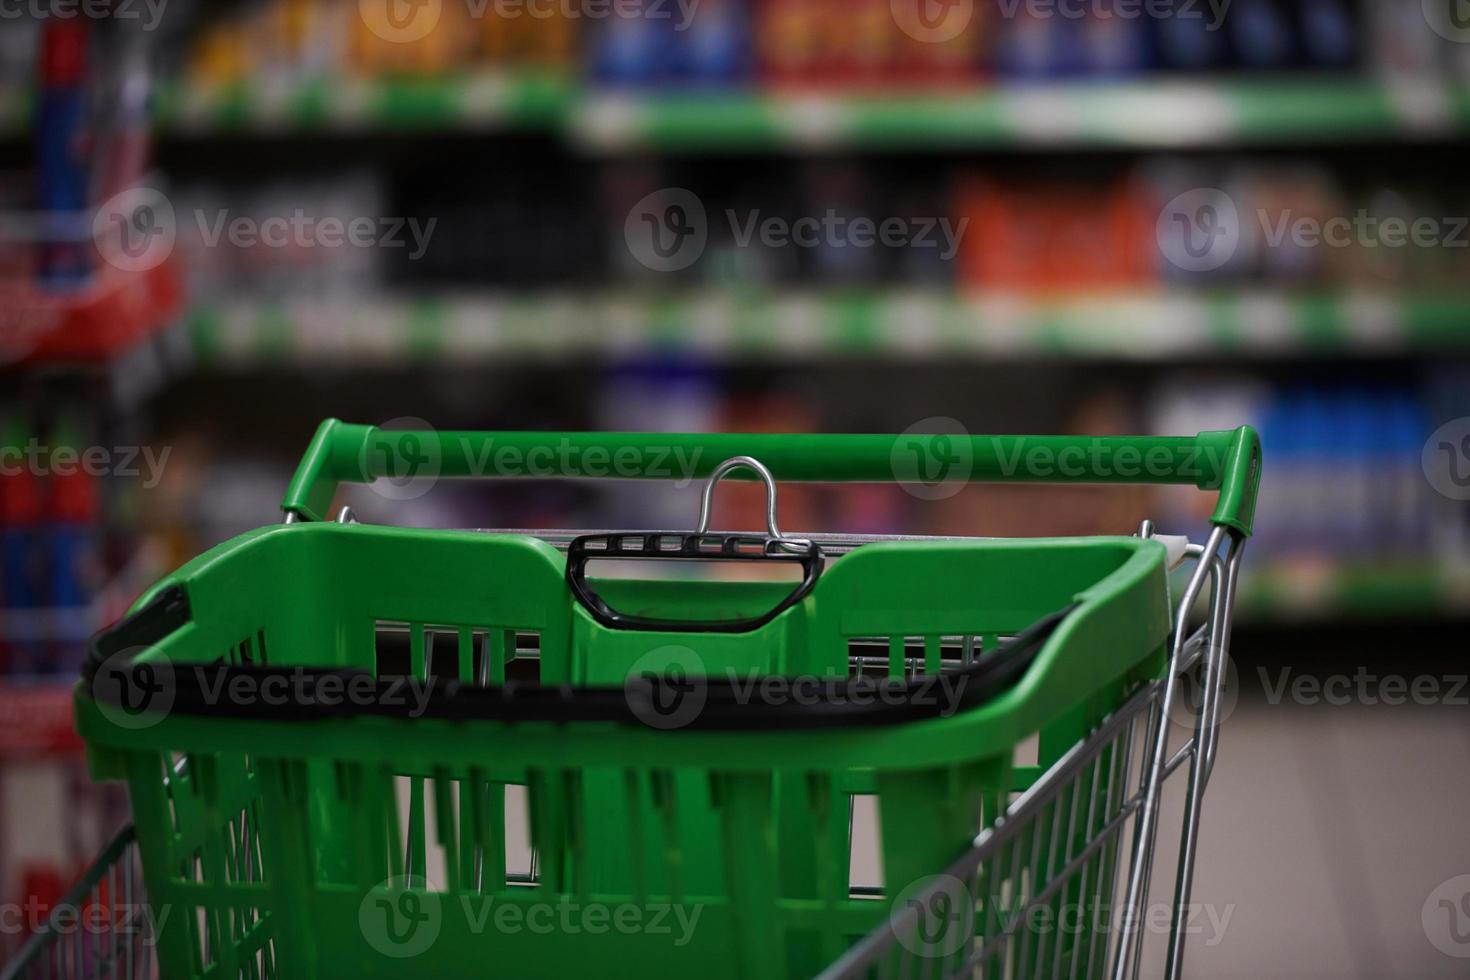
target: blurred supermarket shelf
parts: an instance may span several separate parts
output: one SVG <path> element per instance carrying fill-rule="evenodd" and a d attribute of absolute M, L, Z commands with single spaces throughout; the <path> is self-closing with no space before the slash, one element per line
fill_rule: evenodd
<path fill-rule="evenodd" d="M 1112 146 L 1160 149 L 1258 143 L 1295 144 L 1449 138 L 1470 131 L 1470 84 L 1420 78 L 1398 82 L 1357 78 L 1043 83 L 874 95 L 734 89 L 687 93 L 602 90 L 585 87 L 564 71 L 482 70 L 432 77 L 273 79 L 220 83 L 165 81 L 154 92 L 154 115 L 161 133 L 183 139 L 233 134 L 315 134 L 413 130 L 474 131 L 527 128 L 564 133 L 576 145 L 600 150 L 809 148 L 942 149 L 947 147 Z M 23 130 L 32 103 L 28 92 L 0 90 L 0 134 Z"/>
<path fill-rule="evenodd" d="M 475 130 L 518 125 L 553 125 L 559 121 L 573 93 L 565 73 L 475 72 L 459 75 L 415 79 L 389 78 L 286 80 L 209 85 L 176 83 L 159 86 L 153 107 L 160 130 L 177 135 L 205 135 L 226 132 L 301 132 L 421 129 Z"/>
<path fill-rule="evenodd" d="M 73 725 L 72 706 L 74 679 L 70 676 L 22 681 L 7 679 L 0 681 L 0 760 L 33 760 L 37 755 L 81 754 L 83 747 Z"/>
<path fill-rule="evenodd" d="M 32 114 L 32 94 L 21 87 L 4 85 L 0 85 L 0 136 L 18 134 L 26 128 L 26 122 Z"/>
<path fill-rule="evenodd" d="M 591 293 L 515 294 L 437 294 L 431 298 L 355 297 L 270 303 L 248 300 L 196 306 L 187 317 L 196 356 L 202 365 L 244 366 L 263 363 L 401 363 L 503 359 L 554 360 L 646 350 L 685 350 L 733 360 L 791 357 L 1063 356 L 1165 361 L 1199 356 L 1345 356 L 1462 350 L 1470 346 L 1470 294 L 1400 296 L 1373 292 L 1296 294 L 1273 291 L 1106 293 L 1047 300 L 1025 295 L 965 295 L 939 291 L 886 290 L 881 292 L 795 292 L 778 294 L 699 291 L 685 294 Z"/>
<path fill-rule="evenodd" d="M 69 291 L 46 289 L 29 280 L 0 280 L 0 365 L 18 361 L 37 363 L 108 363 L 176 322 L 184 301 L 182 276 L 177 263 L 168 262 L 142 272 L 124 272 L 107 266 L 83 284 Z"/>
<path fill-rule="evenodd" d="M 1470 614 L 1470 567 L 1449 563 L 1442 565 L 1421 562 L 1377 563 L 1370 565 L 1337 564 L 1319 560 L 1296 562 L 1282 561 L 1248 569 L 1242 578 L 1241 614 L 1247 621 L 1278 623 L 1302 622 L 1311 623 L 1332 619 L 1365 620 L 1462 617 Z"/>
<path fill-rule="evenodd" d="M 1079 83 L 991 88 L 964 94 L 858 97 L 849 95 L 789 97 L 753 93 L 720 95 L 598 96 L 581 103 L 572 115 L 572 133 L 586 143 L 603 148 L 752 146 L 913 148 L 954 146 L 1113 145 L 1162 148 L 1253 142 L 1347 141 L 1452 135 L 1470 128 L 1470 87 L 1429 81 L 1395 84 L 1369 80 L 1162 83 L 1155 80 L 1132 83 Z"/>
<path fill-rule="evenodd" d="M 145 545 L 99 590 L 88 605 L 71 608 L 0 610 L 0 643 L 13 661 L 0 680 L 0 758 L 27 758 L 42 754 L 78 754 L 82 747 L 72 724 L 72 691 L 87 640 L 101 628 L 121 618 L 137 595 L 163 572 L 165 559 L 156 545 Z M 45 670 L 41 673 L 26 673 L 26 668 Z"/>
<path fill-rule="evenodd" d="M 9 607 L 0 612 L 0 643 L 13 646 L 49 646 L 76 651 L 76 662 L 80 665 L 80 651 L 95 632 L 125 615 L 132 602 L 167 569 L 166 560 L 156 543 L 146 543 L 98 589 L 86 606 L 32 609 Z"/>

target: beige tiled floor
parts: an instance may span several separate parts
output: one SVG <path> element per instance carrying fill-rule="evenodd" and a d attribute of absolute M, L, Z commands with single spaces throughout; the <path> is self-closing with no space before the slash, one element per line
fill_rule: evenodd
<path fill-rule="evenodd" d="M 1460 978 L 1470 976 L 1470 959 L 1446 956 L 1428 941 L 1420 914 L 1431 891 L 1444 880 L 1470 872 L 1470 712 L 1464 706 L 1305 706 L 1244 699 L 1223 730 L 1218 764 L 1208 790 L 1194 900 L 1235 906 L 1221 942 L 1211 947 L 1196 941 L 1188 950 L 1187 975 L 1193 978 Z"/>

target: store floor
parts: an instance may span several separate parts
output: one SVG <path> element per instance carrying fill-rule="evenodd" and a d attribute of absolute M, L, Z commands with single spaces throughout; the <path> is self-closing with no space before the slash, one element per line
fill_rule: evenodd
<path fill-rule="evenodd" d="M 1217 942 L 1210 946 L 1207 931 L 1189 939 L 1186 975 L 1192 978 L 1321 978 L 1325 980 L 1460 977 L 1470 976 L 1470 959 L 1451 957 L 1434 946 L 1426 933 L 1426 900 L 1446 880 L 1470 873 L 1470 782 L 1465 761 L 1470 754 L 1470 712 L 1463 703 L 1303 705 L 1286 698 L 1275 704 L 1246 680 L 1247 690 L 1224 729 L 1203 820 L 1194 899 L 1230 916 Z M 1459 910 L 1432 904 L 1427 922 L 1443 943 L 1470 957 L 1470 903 L 1453 885 L 1448 895 Z M 1440 693 L 1453 702 L 1470 695 L 1470 689 L 1448 698 L 1459 681 L 1439 672 Z M 1278 668 L 1270 668 L 1271 684 L 1279 683 Z M 1465 940 L 1455 945 L 1453 926 Z"/>

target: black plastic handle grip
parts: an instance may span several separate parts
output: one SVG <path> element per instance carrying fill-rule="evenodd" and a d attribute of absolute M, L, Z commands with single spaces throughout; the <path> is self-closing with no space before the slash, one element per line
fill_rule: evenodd
<path fill-rule="evenodd" d="M 567 552 L 566 579 L 573 595 L 601 625 L 616 629 L 668 632 L 747 632 L 765 625 L 809 594 L 824 568 L 824 556 L 817 542 L 748 534 L 705 534 L 685 532 L 647 532 L 586 535 L 572 539 Z M 613 609 L 592 588 L 586 577 L 587 562 L 598 559 L 696 561 L 757 561 L 794 563 L 802 566 L 803 576 L 796 588 L 772 608 L 758 616 L 732 620 L 672 620 L 628 614 Z"/>

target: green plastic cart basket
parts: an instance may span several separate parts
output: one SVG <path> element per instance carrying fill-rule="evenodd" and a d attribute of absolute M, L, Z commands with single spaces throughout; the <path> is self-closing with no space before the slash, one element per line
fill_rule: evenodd
<path fill-rule="evenodd" d="M 97 916 L 146 926 L 81 937 L 47 926 L 4 976 L 160 975 L 166 978 L 482 977 L 1135 976 L 1150 953 L 1143 942 L 1163 780 L 1189 772 L 1172 909 L 1187 907 L 1201 799 L 1213 762 L 1233 592 L 1259 480 L 1260 446 L 1251 429 L 1152 438 L 395 432 L 329 420 L 320 428 L 284 498 L 285 523 L 247 533 L 194 559 L 144 595 L 128 618 L 96 638 L 74 706 L 95 777 L 128 781 L 137 836 L 117 842 L 76 899 L 104 912 L 142 901 L 131 861 L 139 861 L 151 915 Z M 1050 539 L 892 538 L 782 533 L 776 522 L 776 481 L 896 481 L 917 458 L 948 461 L 952 479 L 1184 484 L 1219 493 L 1210 535 L 1201 545 L 1155 535 Z M 551 532 L 409 530 L 330 517 L 339 483 L 385 480 L 387 494 L 418 492 L 430 479 L 473 476 L 667 476 L 674 458 L 707 485 L 696 531 Z M 765 533 L 710 532 L 710 494 L 724 477 L 767 482 Z M 779 567 L 788 579 L 606 575 L 605 565 L 719 562 Z M 854 813 L 876 812 L 877 881 L 856 882 Z M 1186 672 L 1204 692 L 1179 747 L 1169 743 Z M 1179 974 L 1184 942 L 1176 913 L 1157 972 Z M 1209 584 L 1207 610 L 1196 628 L 1189 615 Z M 1171 598 L 1169 569 L 1190 568 Z"/>

